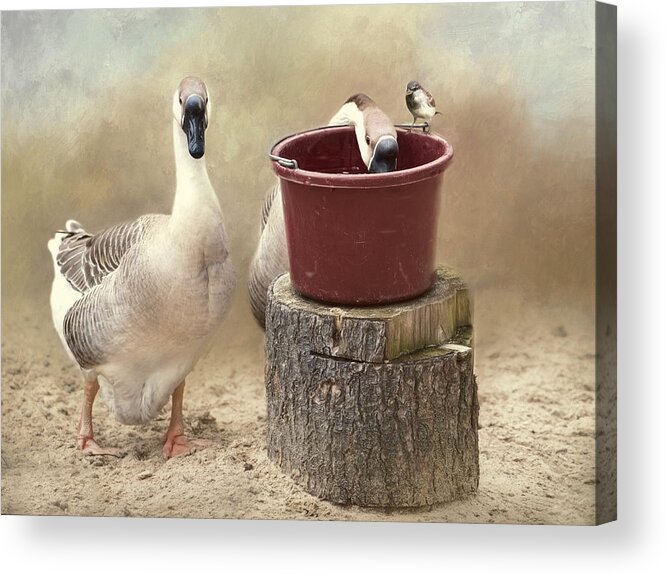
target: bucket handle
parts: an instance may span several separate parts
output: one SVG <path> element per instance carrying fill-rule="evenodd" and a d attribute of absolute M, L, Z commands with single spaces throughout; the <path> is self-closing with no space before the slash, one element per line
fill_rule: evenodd
<path fill-rule="evenodd" d="M 298 169 L 298 165 L 297 161 L 293 159 L 289 159 L 274 155 L 269 152 L 269 158 L 273 161 L 277 162 L 280 165 L 287 168 L 296 170 Z"/>
<path fill-rule="evenodd" d="M 401 124 L 395 124 L 394 127 L 404 129 L 419 129 L 425 132 L 429 131 L 430 125 L 424 122 L 425 123 L 413 124 L 407 124 L 409 123 Z M 332 127 L 345 127 L 353 125 L 351 124 L 334 124 L 325 126 L 325 128 Z M 317 128 L 314 130 L 321 129 L 323 128 Z"/>
<path fill-rule="evenodd" d="M 397 128 L 408 129 L 420 129 L 424 132 L 429 132 L 430 125 L 427 123 L 421 123 L 419 124 L 395 124 L 394 128 L 395 127 Z"/>
<path fill-rule="evenodd" d="M 298 170 L 298 164 L 296 160 L 286 158 L 269 153 L 269 157 L 271 160 L 276 162 L 280 165 L 289 169 Z M 421 129 L 424 133 L 429 130 L 430 127 L 428 123 L 422 123 L 420 124 L 396 124 L 395 127 L 405 129 Z M 324 127 L 340 127 L 347 126 L 350 124 L 342 124 L 338 125 L 330 125 Z M 325 128 L 316 128 L 312 131 Z"/>

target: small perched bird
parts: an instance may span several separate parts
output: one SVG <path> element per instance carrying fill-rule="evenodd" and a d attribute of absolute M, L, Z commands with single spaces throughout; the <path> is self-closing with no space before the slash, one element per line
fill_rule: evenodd
<path fill-rule="evenodd" d="M 263 207 L 259 242 L 251 264 L 248 285 L 248 291 L 253 314 L 260 325 L 264 328 L 267 291 L 268 287 L 275 278 L 289 270 L 287 246 L 279 179 L 271 189 L 266 197 Z M 359 150 L 363 161 L 370 173 L 384 173 L 396 170 L 398 152 L 397 133 L 393 123 L 371 98 L 364 94 L 359 93 L 350 97 L 329 121 L 329 125 L 353 125 Z"/>
<path fill-rule="evenodd" d="M 72 220 L 48 242 L 55 273 L 51 295 L 52 318 L 65 350 L 82 372 L 85 384 L 83 406 L 77 428 L 77 446 L 87 455 L 122 455 L 121 449 L 101 447 L 93 438 L 92 407 L 98 391 L 117 419 L 124 424 L 143 424 L 156 417 L 171 397 L 171 417 L 163 448 L 164 458 L 189 454 L 204 443 L 186 438 L 182 410 L 185 379 L 209 345 L 228 308 L 235 280 L 221 208 L 208 176 L 205 160 L 205 131 L 208 125 L 210 103 L 207 88 L 199 78 L 187 77 L 181 81 L 173 97 L 173 138 L 176 168 L 176 191 L 171 215 L 144 215 L 133 221 L 108 228 L 96 234 L 87 233 L 78 222 Z"/>
<path fill-rule="evenodd" d="M 436 110 L 436 104 L 433 96 L 416 81 L 411 81 L 407 84 L 406 91 L 406 103 L 407 107 L 414 119 L 412 126 L 420 119 L 424 120 L 428 125 L 427 131 L 430 132 L 430 123 L 435 114 L 442 114 Z"/>

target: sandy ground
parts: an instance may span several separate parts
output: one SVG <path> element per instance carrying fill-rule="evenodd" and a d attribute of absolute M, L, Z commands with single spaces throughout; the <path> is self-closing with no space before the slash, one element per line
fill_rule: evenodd
<path fill-rule="evenodd" d="M 146 427 L 127 427 L 116 422 L 99 400 L 94 407 L 95 434 L 101 444 L 128 449 L 124 458 L 82 456 L 76 449 L 73 433 L 83 392 L 78 372 L 67 360 L 44 308 L 4 302 L 2 345 L 2 514 L 303 519 L 383 521 L 594 524 L 594 338 L 558 314 L 551 314 L 536 327 L 525 318 L 510 328 L 487 322 L 481 335 L 477 329 L 476 369 L 479 383 L 481 479 L 478 494 L 468 500 L 416 510 L 385 511 L 335 505 L 308 495 L 269 461 L 264 450 L 265 408 L 262 345 L 242 354 L 220 342 L 200 363 L 188 380 L 185 397 L 185 416 L 191 435 L 212 440 L 214 445 L 187 457 L 163 461 L 160 441 L 168 423 L 167 413 Z"/>

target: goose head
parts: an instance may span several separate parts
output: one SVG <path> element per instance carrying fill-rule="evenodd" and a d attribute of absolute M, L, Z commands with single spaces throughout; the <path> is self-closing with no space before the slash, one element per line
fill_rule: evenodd
<path fill-rule="evenodd" d="M 331 120 L 329 124 L 350 124 L 354 125 L 358 144 L 362 159 L 370 173 L 382 173 L 396 170 L 398 152 L 397 133 L 391 120 L 377 105 L 371 98 L 364 94 L 360 93 L 350 97 Z"/>
<path fill-rule="evenodd" d="M 173 112 L 174 120 L 185 135 L 188 152 L 193 159 L 200 159 L 205 153 L 205 131 L 208 125 L 210 106 L 207 89 L 203 81 L 196 77 L 188 76 L 181 81 L 173 97 Z"/>

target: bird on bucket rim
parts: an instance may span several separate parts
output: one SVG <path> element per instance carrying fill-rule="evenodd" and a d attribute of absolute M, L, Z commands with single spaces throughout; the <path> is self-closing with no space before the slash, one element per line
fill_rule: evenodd
<path fill-rule="evenodd" d="M 442 113 L 436 110 L 436 104 L 432 95 L 415 80 L 408 82 L 406 89 L 406 94 L 405 98 L 407 107 L 413 117 L 412 129 L 418 119 L 423 119 L 427 125 L 426 133 L 429 133 L 431 128 L 430 122 L 434 116 Z"/>
<path fill-rule="evenodd" d="M 268 287 L 275 278 L 289 270 L 288 254 L 280 186 L 278 179 L 267 195 L 263 207 L 259 242 L 250 266 L 248 285 L 248 293 L 253 314 L 260 326 L 265 328 L 265 312 Z M 397 133 L 392 121 L 368 95 L 361 93 L 357 93 L 347 99 L 329 122 L 328 126 L 345 125 L 354 125 L 355 134 L 362 160 L 370 173 L 384 173 L 396 170 L 398 149 Z"/>

